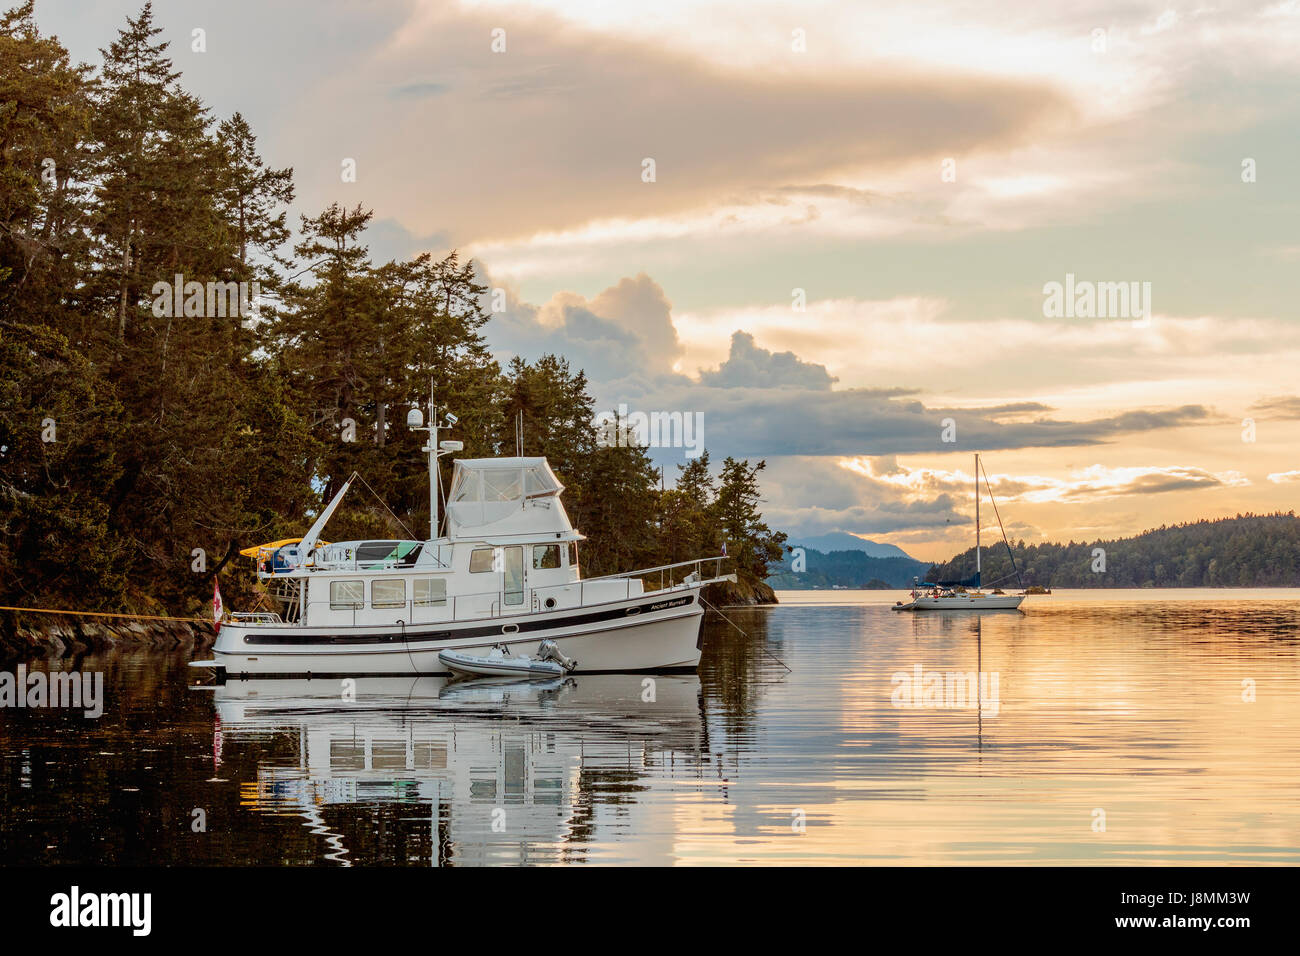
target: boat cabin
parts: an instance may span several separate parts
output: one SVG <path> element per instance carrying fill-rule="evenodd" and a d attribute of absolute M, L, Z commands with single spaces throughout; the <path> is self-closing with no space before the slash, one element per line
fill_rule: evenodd
<path fill-rule="evenodd" d="M 559 496 L 565 490 L 544 457 L 455 460 L 442 537 L 425 541 L 393 539 L 347 541 L 312 545 L 309 537 L 277 549 L 259 561 L 259 575 L 285 607 L 285 618 L 301 623 L 391 626 L 541 612 L 643 594 L 641 580 L 581 580 L 578 543 L 585 538 L 572 525 Z"/>

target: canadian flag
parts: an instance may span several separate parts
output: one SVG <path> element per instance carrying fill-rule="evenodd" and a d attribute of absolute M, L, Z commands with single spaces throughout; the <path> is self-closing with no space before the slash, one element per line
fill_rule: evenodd
<path fill-rule="evenodd" d="M 218 581 L 214 578 L 213 613 L 214 627 L 214 631 L 218 633 L 220 628 L 224 609 Z"/>

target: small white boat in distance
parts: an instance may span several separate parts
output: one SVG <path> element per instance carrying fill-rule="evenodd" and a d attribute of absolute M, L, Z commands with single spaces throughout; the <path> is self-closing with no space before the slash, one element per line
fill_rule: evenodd
<path fill-rule="evenodd" d="M 975 548 L 976 568 L 973 577 L 959 581 L 927 582 L 918 584 L 910 593 L 911 602 L 896 602 L 892 609 L 898 611 L 944 610 L 1011 610 L 1019 608 L 1025 597 L 1025 593 L 1006 594 L 998 590 L 988 593 L 980 590 L 982 575 L 982 556 L 980 532 L 980 499 L 979 478 L 982 471 L 979 454 L 975 454 Z M 1011 557 L 1012 568 L 1018 579 L 1020 575 L 1004 532 L 1003 540 Z M 990 485 L 990 498 L 997 515 L 997 510 Z M 1000 514 L 997 521 L 1001 529 Z"/>
<path fill-rule="evenodd" d="M 912 601 L 906 603 L 900 602 L 893 606 L 893 610 L 1003 610 L 1018 609 L 1025 597 L 1021 594 L 998 594 L 975 591 L 958 592 L 950 589 L 937 587 L 923 593 L 913 590 Z"/>

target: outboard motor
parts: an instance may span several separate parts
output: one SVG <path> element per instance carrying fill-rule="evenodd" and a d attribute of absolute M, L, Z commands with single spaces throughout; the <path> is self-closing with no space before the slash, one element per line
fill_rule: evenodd
<path fill-rule="evenodd" d="M 548 639 L 541 642 L 538 647 L 537 657 L 541 660 L 549 660 L 559 664 L 564 667 L 566 672 L 570 672 L 577 666 L 578 661 L 569 658 L 560 651 L 554 641 Z"/>

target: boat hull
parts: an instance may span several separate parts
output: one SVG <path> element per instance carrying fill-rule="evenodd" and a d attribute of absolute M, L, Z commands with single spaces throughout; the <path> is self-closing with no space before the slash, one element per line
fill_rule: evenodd
<path fill-rule="evenodd" d="M 561 653 L 577 663 L 574 673 L 695 670 L 701 657 L 703 609 L 697 587 L 554 612 L 428 624 L 395 630 L 390 626 L 320 627 L 280 624 L 223 624 L 213 651 L 214 663 L 227 677 L 272 676 L 448 674 L 450 669 L 438 659 L 439 652 L 450 650 L 485 656 L 494 646 L 504 645 L 508 656 L 535 656 L 542 641 L 553 640 Z"/>
<path fill-rule="evenodd" d="M 1007 610 L 1018 609 L 1024 599 L 1024 595 L 983 595 L 974 597 L 962 594 L 943 597 L 921 596 L 908 603 L 895 605 L 896 610 L 922 611 L 927 610 Z"/>

